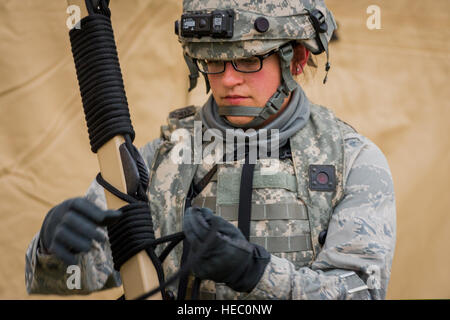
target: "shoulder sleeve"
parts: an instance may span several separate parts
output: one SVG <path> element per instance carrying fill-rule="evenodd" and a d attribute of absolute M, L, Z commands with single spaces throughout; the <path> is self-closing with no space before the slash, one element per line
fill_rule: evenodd
<path fill-rule="evenodd" d="M 139 151 L 149 171 L 152 166 L 153 160 L 158 149 L 164 141 L 160 138 L 158 138 L 148 143 L 139 149 Z"/>
<path fill-rule="evenodd" d="M 381 150 L 369 139 L 357 133 L 353 132 L 345 135 L 344 198 L 334 209 L 329 225 L 326 241 L 312 268 L 316 270 L 323 270 L 331 267 L 355 271 L 367 286 L 372 298 L 381 299 L 385 298 L 390 275 L 396 239 L 396 211 L 393 181 L 387 160 Z"/>
<path fill-rule="evenodd" d="M 170 141 L 172 132 L 178 129 L 184 128 L 182 129 L 192 130 L 194 127 L 195 121 L 201 121 L 200 111 L 202 107 L 196 106 L 190 106 L 178 109 L 171 112 L 168 117 L 166 125 L 161 126 L 161 139 Z"/>
<path fill-rule="evenodd" d="M 385 157 L 379 148 L 368 139 L 354 132 L 349 132 L 344 137 L 345 145 L 344 198 L 334 209 L 328 228 L 327 236 L 322 250 L 310 267 L 304 267 L 296 270 L 290 261 L 273 256 L 260 281 L 247 298 L 266 299 L 385 299 L 395 246 L 396 228 L 396 216 L 395 201 L 392 177 Z"/>

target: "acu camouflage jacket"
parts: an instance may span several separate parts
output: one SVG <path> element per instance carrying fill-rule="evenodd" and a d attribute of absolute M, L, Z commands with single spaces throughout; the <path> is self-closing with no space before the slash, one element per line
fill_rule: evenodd
<path fill-rule="evenodd" d="M 278 161 L 275 172 L 270 175 L 262 174 L 263 169 L 274 165 L 262 159 L 256 163 L 252 194 L 252 219 L 250 231 L 250 241 L 263 245 L 271 254 L 271 260 L 257 286 L 249 293 L 237 293 L 222 284 L 203 280 L 201 288 L 201 297 L 211 299 L 385 299 L 395 245 L 396 222 L 395 201 L 392 178 L 386 159 L 377 146 L 339 120 L 327 108 L 311 105 L 311 115 L 307 125 L 290 138 L 292 157 Z M 191 182 L 199 182 L 214 164 L 177 164 L 172 161 L 173 153 L 179 151 L 171 140 L 171 133 L 180 128 L 194 131 L 194 121 L 200 119 L 199 110 L 185 117 L 169 117 L 168 125 L 162 127 L 161 137 L 144 146 L 140 151 L 150 170 L 149 200 L 157 237 L 172 234 L 181 230 L 185 201 Z M 38 248 L 38 233 L 29 246 L 26 257 L 26 284 L 29 293 L 84 294 L 120 285 L 120 276 L 113 268 L 109 244 L 95 243 L 94 249 L 78 258 L 82 277 L 80 290 L 72 290 L 67 287 L 67 266 L 51 255 L 43 255 Z M 217 173 L 206 187 L 193 201 L 193 205 L 208 207 L 236 225 L 239 193 L 236 187 L 243 163 L 238 161 L 230 164 L 219 164 Z M 336 185 L 332 192 L 316 190 L 311 186 L 311 165 L 329 165 L 335 167 Z M 178 270 L 183 248 L 179 244 L 164 262 L 166 278 Z M 86 196 L 100 207 L 106 208 L 103 190 L 94 180 Z M 326 240 L 321 244 L 318 238 L 322 231 L 327 231 Z M 170 289 L 175 293 L 176 284 Z"/>

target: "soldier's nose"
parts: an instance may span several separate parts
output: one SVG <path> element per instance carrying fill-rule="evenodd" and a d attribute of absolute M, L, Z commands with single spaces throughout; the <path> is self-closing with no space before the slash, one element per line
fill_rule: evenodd
<path fill-rule="evenodd" d="M 221 78 L 223 85 L 224 85 L 228 87 L 232 87 L 239 84 L 243 83 L 244 78 L 242 73 L 235 70 L 231 63 L 232 62 L 226 62 L 225 65 L 225 70 L 222 75 L 222 80 Z"/>

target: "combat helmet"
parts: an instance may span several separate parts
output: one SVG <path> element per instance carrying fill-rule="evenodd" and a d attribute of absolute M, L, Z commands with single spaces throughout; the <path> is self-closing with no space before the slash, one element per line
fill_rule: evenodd
<path fill-rule="evenodd" d="M 183 0 L 183 13 L 180 20 L 175 21 L 175 31 L 182 45 L 185 60 L 190 70 L 190 91 L 196 86 L 199 75 L 197 60 L 230 60 L 255 56 L 260 56 L 276 51 L 280 58 L 280 62 L 282 79 L 279 87 L 263 108 L 240 106 L 235 106 L 231 108 L 220 108 L 220 114 L 238 116 L 242 115 L 255 117 L 251 122 L 241 126 L 246 128 L 260 125 L 270 116 L 278 112 L 284 100 L 297 85 L 290 71 L 290 64 L 294 54 L 293 46 L 294 42 L 300 42 L 312 53 L 316 55 L 326 51 L 327 56 L 326 71 L 330 69 L 329 60 L 328 43 L 337 27 L 333 15 L 327 8 L 323 0 Z M 208 93 L 210 88 L 207 76 L 204 74 Z"/>

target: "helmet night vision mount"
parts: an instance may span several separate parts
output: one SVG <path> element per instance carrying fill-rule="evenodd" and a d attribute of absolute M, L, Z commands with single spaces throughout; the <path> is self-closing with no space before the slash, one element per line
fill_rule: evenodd
<path fill-rule="evenodd" d="M 209 13 L 207 12 L 192 12 L 183 14 L 181 18 L 181 37 L 191 38 L 193 37 L 200 38 L 204 36 L 208 36 L 214 38 L 222 38 L 229 39 L 233 37 L 234 18 L 235 14 L 233 10 L 229 9 L 230 10 L 215 10 Z M 179 21 L 175 21 L 175 33 L 180 36 L 180 28 Z"/>

